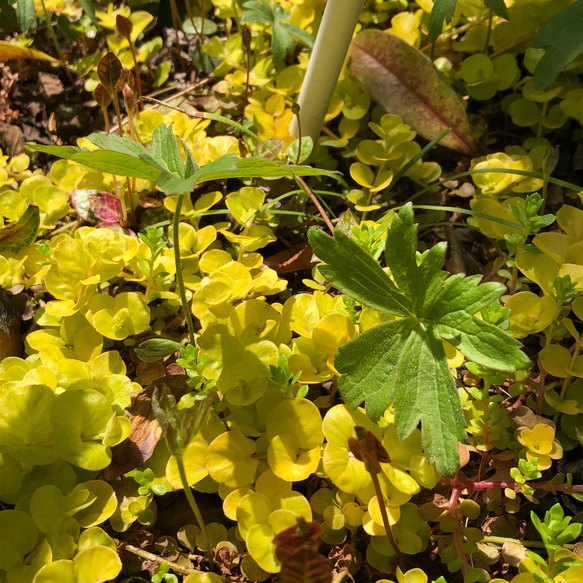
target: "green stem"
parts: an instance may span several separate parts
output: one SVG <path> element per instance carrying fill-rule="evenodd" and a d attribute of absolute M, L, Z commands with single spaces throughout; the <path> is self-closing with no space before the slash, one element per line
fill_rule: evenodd
<path fill-rule="evenodd" d="M 48 26 L 49 32 L 58 56 L 64 68 L 69 81 L 72 85 L 75 82 L 67 66 L 65 61 L 55 32 L 51 22 L 51 18 L 45 4 L 45 0 L 41 0 L 42 9 Z"/>
<path fill-rule="evenodd" d="M 369 471 L 373 483 L 379 506 L 380 511 L 387 537 L 395 553 L 402 563 L 403 567 L 410 564 L 409 560 L 407 558 L 399 548 L 392 533 L 387 513 L 383 494 L 376 473 Z"/>
<path fill-rule="evenodd" d="M 493 11 L 491 7 L 489 10 L 488 25 L 487 35 L 483 52 L 486 56 L 488 54 L 488 50 L 490 39 L 492 28 Z"/>
<path fill-rule="evenodd" d="M 138 99 L 140 111 L 143 111 L 144 107 L 142 96 L 142 90 L 140 73 L 139 68 L 139 64 L 136 53 L 134 44 L 129 36 L 128 40 L 134 63 L 134 77 L 136 80 L 138 95 L 139 101 Z M 130 112 L 128 112 L 129 117 L 131 118 Z"/>
<path fill-rule="evenodd" d="M 204 520 L 201 514 L 188 482 L 185 470 L 182 454 L 175 454 L 175 458 L 186 497 L 192 510 L 203 536 L 206 554 L 211 566 L 213 565 L 213 561 L 212 548 Z"/>
<path fill-rule="evenodd" d="M 173 240 L 177 283 L 185 316 L 187 321 L 189 333 L 189 342 L 193 345 L 195 345 L 195 339 L 194 326 L 190 309 L 186 295 L 183 276 L 182 272 L 179 241 L 180 241 L 179 234 L 180 217 L 184 196 L 184 194 L 180 194 L 177 201 L 173 223 Z"/>

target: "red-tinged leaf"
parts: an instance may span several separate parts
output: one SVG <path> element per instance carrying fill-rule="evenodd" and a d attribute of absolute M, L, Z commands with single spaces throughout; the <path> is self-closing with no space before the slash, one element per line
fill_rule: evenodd
<path fill-rule="evenodd" d="M 108 223 L 116 223 L 120 221 L 123 216 L 123 209 L 120 200 L 112 194 L 105 192 L 100 192 L 95 203 L 94 213 L 96 218 L 101 221 Z"/>
<path fill-rule="evenodd" d="M 477 154 L 470 127 L 463 105 L 455 92 L 440 75 L 428 57 L 398 37 L 378 30 L 368 29 L 358 34 L 351 45 L 350 53 L 352 58 L 351 71 L 363 84 L 371 96 L 389 112 L 398 115 L 408 124 L 427 140 L 431 140 L 449 127 L 453 130 L 441 140 L 441 144 L 457 151 L 472 155 Z"/>
<path fill-rule="evenodd" d="M 113 52 L 109 51 L 99 62 L 97 71 L 100 81 L 107 89 L 112 90 L 115 88 L 122 74 L 123 68 L 121 61 L 118 58 Z"/>
<path fill-rule="evenodd" d="M 93 93 L 96 101 L 101 108 L 105 109 L 112 103 L 112 98 L 109 92 L 100 82 L 96 87 Z"/>
<path fill-rule="evenodd" d="M 10 251 L 16 253 L 26 246 L 34 242 L 40 225 L 40 218 L 39 207 L 30 204 L 19 220 L 14 224 L 0 230 L 0 252 Z"/>
<path fill-rule="evenodd" d="M 116 24 L 117 32 L 122 36 L 129 40 L 131 36 L 133 29 L 133 25 L 131 21 L 127 18 L 120 14 L 118 14 L 116 18 Z"/>
<path fill-rule="evenodd" d="M 283 563 L 292 555 L 296 553 L 301 547 L 306 546 L 316 549 L 319 544 L 318 539 L 323 533 L 323 529 L 319 524 L 312 522 L 308 522 L 302 517 L 298 516 L 297 521 L 297 525 L 289 528 L 283 531 L 274 537 L 273 543 L 276 547 L 275 555 Z"/>
<path fill-rule="evenodd" d="M 71 195 L 72 203 L 80 218 L 93 223 L 100 221 L 107 223 L 118 223 L 123 215 L 121 203 L 119 199 L 111 193 L 103 192 L 93 189 L 75 189 Z"/>
<path fill-rule="evenodd" d="M 7 42 L 0 41 L 0 62 L 3 62 L 11 60 L 20 59 L 48 61 L 55 63 L 60 63 L 60 61 L 41 51 L 15 45 Z"/>
<path fill-rule="evenodd" d="M 316 551 L 310 546 L 303 546 L 282 564 L 280 575 L 284 583 L 330 583 L 332 580 L 332 573 L 327 559 Z"/>

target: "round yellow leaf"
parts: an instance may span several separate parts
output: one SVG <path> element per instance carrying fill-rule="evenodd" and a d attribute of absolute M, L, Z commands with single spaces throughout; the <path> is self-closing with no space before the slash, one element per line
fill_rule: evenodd
<path fill-rule="evenodd" d="M 269 524 L 255 524 L 249 531 L 246 540 L 248 550 L 252 557 L 263 570 L 272 573 L 278 573 L 281 568 L 281 563 L 275 556 L 275 546 L 272 541 L 275 535 L 273 530 Z"/>
<path fill-rule="evenodd" d="M 320 447 L 318 446 L 310 450 L 301 450 L 298 445 L 298 440 L 294 435 L 287 433 L 274 436 L 268 448 L 267 456 L 271 468 L 276 475 L 284 480 L 295 481 L 300 481 L 307 478 L 316 471 L 320 458 Z"/>
<path fill-rule="evenodd" d="M 356 333 L 354 324 L 350 318 L 343 314 L 335 312 L 327 315 L 318 322 L 312 331 L 312 339 L 317 348 L 321 351 L 329 355 L 335 355 L 338 351 L 339 347 L 345 344 L 354 337 Z"/>
<path fill-rule="evenodd" d="M 258 464 L 257 460 L 251 457 L 255 452 L 255 442 L 247 438 L 238 430 L 233 430 L 220 435 L 209 445 L 206 455 L 206 464 L 209 474 L 216 482 L 225 484 L 232 487 L 239 487 L 253 483 Z"/>
<path fill-rule="evenodd" d="M 552 375 L 557 377 L 564 378 L 571 376 L 567 371 L 571 360 L 571 355 L 567 348 L 557 344 L 550 344 L 543 348 L 539 353 L 539 357 L 542 364 L 546 371 Z"/>
<path fill-rule="evenodd" d="M 189 444 L 183 454 L 183 461 L 188 485 L 191 486 L 195 485 L 208 475 L 208 471 L 206 465 L 206 457 L 208 444 L 199 431 L 194 438 Z M 183 486 L 175 456 L 171 456 L 168 461 L 166 468 L 166 478 L 173 488 L 182 490 Z"/>

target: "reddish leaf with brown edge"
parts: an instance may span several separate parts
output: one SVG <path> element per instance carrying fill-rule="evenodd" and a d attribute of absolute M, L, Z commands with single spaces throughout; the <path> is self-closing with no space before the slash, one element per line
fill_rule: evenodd
<path fill-rule="evenodd" d="M 40 217 L 39 208 L 34 205 L 29 205 L 19 220 L 14 224 L 0 230 L 0 252 L 10 251 L 16 253 L 26 246 L 34 242 L 40 225 Z"/>
<path fill-rule="evenodd" d="M 131 21 L 127 18 L 122 15 L 117 15 L 116 20 L 116 24 L 117 32 L 122 36 L 129 40 L 131 36 L 133 29 L 133 25 Z"/>
<path fill-rule="evenodd" d="M 111 104 L 112 100 L 111 96 L 109 92 L 100 82 L 96 87 L 93 94 L 96 101 L 101 108 L 105 109 Z"/>
<path fill-rule="evenodd" d="M 428 57 L 399 37 L 377 30 L 369 29 L 359 33 L 353 41 L 350 51 L 352 60 L 351 71 L 363 84 L 371 96 L 388 112 L 399 115 L 403 120 L 427 140 L 431 140 L 448 128 L 453 130 L 441 140 L 440 144 L 463 153 L 473 155 L 477 154 L 470 127 L 463 105 L 456 93 L 440 75 Z"/>
<path fill-rule="evenodd" d="M 122 74 L 123 68 L 121 61 L 118 58 L 113 52 L 109 51 L 99 62 L 97 71 L 100 81 L 107 89 L 111 90 L 115 88 Z"/>
<path fill-rule="evenodd" d="M 327 559 L 316 551 L 310 546 L 306 545 L 301 547 L 298 551 L 284 561 L 281 568 L 280 576 L 284 583 L 330 583 L 332 580 L 332 573 Z"/>
<path fill-rule="evenodd" d="M 273 543 L 276 547 L 275 554 L 278 559 L 283 563 L 303 546 L 309 546 L 315 549 L 320 545 L 318 539 L 323 533 L 323 529 L 319 524 L 312 522 L 307 522 L 303 517 L 298 516 L 297 521 L 297 525 L 289 528 L 283 531 L 274 537 Z"/>
<path fill-rule="evenodd" d="M 357 437 L 350 437 L 348 441 L 349 448 L 354 457 L 365 464 L 367 471 L 377 474 L 381 472 L 380 463 L 390 463 L 390 458 L 388 453 L 378 438 L 369 430 L 361 426 L 356 426 L 355 430 Z"/>

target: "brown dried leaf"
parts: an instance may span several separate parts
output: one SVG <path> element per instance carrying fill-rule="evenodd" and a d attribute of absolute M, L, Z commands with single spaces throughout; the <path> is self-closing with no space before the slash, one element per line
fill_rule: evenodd
<path fill-rule="evenodd" d="M 34 241 L 40 225 L 40 212 L 38 207 L 34 205 L 29 205 L 19 220 L 14 224 L 4 228 L 0 229 L 0 252 L 9 251 L 16 253 Z"/>
<path fill-rule="evenodd" d="M 427 140 L 431 140 L 450 127 L 452 131 L 441 140 L 440 144 L 465 154 L 476 155 L 476 149 L 471 133 L 471 129 L 462 103 L 456 93 L 440 75 L 429 58 L 400 38 L 376 29 L 368 29 L 359 33 L 353 41 L 350 52 L 352 58 L 351 71 L 363 84 L 373 98 L 387 111 L 399 115 L 408 124 Z"/>
<path fill-rule="evenodd" d="M 156 446 L 162 435 L 162 431 L 151 408 L 151 395 L 156 387 L 160 388 L 165 385 L 169 388 L 177 401 L 190 390 L 186 383 L 187 375 L 168 375 L 156 380 L 153 384 L 135 393 L 132 398 L 132 406 L 124 412 L 132 424 L 130 434 L 126 440 L 112 449 L 112 462 L 104 471 L 104 479 L 109 481 L 130 471 L 140 466 L 148 460 L 152 455 Z"/>
<path fill-rule="evenodd" d="M 273 269 L 279 274 L 289 273 L 311 269 L 317 262 L 314 257 L 311 247 L 305 242 L 304 242 L 266 258 L 264 262 L 267 266 Z"/>

